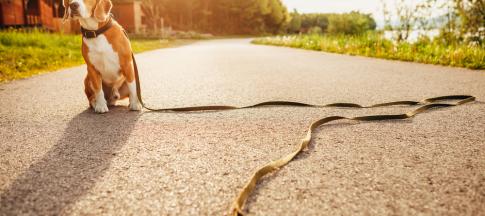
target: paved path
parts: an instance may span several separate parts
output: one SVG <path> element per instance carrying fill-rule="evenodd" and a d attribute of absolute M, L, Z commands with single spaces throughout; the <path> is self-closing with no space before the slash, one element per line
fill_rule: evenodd
<path fill-rule="evenodd" d="M 293 150 L 303 136 L 309 123 L 319 118 L 336 114 L 350 116 L 369 114 L 400 113 L 413 109 L 408 107 L 381 108 L 364 110 L 342 109 L 273 108 L 190 114 L 135 113 L 119 106 L 106 115 L 97 115 L 88 110 L 82 84 L 85 66 L 0 85 L 0 215 L 34 214 L 99 215 L 226 215 L 232 200 L 256 168 Z M 265 179 L 247 204 L 248 213 L 255 215 L 395 215 L 477 215 L 485 213 L 485 103 L 477 102 L 468 105 L 426 113 L 412 120 L 357 124 L 343 122 L 323 127 L 309 150 L 285 168 Z M 449 94 L 472 94 L 485 101 L 485 72 L 454 68 L 338 55 L 285 48 L 250 45 L 248 39 L 205 41 L 182 47 L 155 51 L 138 55 L 145 98 L 150 105 L 163 107 L 217 104 L 245 105 L 267 100 L 285 99 L 316 103 L 351 102 L 366 104 L 405 99 L 415 100 Z"/>

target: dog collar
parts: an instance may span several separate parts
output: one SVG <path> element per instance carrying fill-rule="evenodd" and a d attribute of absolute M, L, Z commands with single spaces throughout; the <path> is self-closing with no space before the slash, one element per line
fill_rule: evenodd
<path fill-rule="evenodd" d="M 89 39 L 95 38 L 102 34 L 108 30 L 112 27 L 112 18 L 110 17 L 109 21 L 103 26 L 100 28 L 96 30 L 88 30 L 82 27 L 81 28 L 81 32 L 83 37 Z"/>

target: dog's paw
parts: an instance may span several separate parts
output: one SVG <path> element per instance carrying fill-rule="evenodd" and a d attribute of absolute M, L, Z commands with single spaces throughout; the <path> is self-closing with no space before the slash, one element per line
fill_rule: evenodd
<path fill-rule="evenodd" d="M 141 104 L 137 102 L 138 103 L 130 103 L 129 107 L 131 111 L 141 111 L 142 109 L 142 108 Z"/>
<path fill-rule="evenodd" d="M 106 101 L 97 101 L 94 105 L 93 107 L 96 113 L 107 113 L 109 111 Z"/>
<path fill-rule="evenodd" d="M 108 105 L 109 106 L 113 107 L 116 106 L 117 102 L 118 101 L 114 99 L 110 99 L 112 100 L 109 100 Z"/>

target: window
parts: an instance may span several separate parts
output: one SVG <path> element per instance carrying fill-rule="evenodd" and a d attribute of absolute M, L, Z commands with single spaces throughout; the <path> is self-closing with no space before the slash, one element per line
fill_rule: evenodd
<path fill-rule="evenodd" d="M 64 11 L 65 13 L 64 7 L 62 3 L 62 0 L 53 0 L 52 9 L 53 7 L 53 17 L 56 18 L 62 18 L 64 15 Z"/>

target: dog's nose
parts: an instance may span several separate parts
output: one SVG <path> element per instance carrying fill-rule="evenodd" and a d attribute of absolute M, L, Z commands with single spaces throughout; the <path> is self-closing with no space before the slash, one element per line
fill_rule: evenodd
<path fill-rule="evenodd" d="M 79 7 L 79 3 L 75 2 L 72 3 L 68 6 L 72 9 L 70 10 L 74 10 L 74 11 L 78 9 Z"/>

